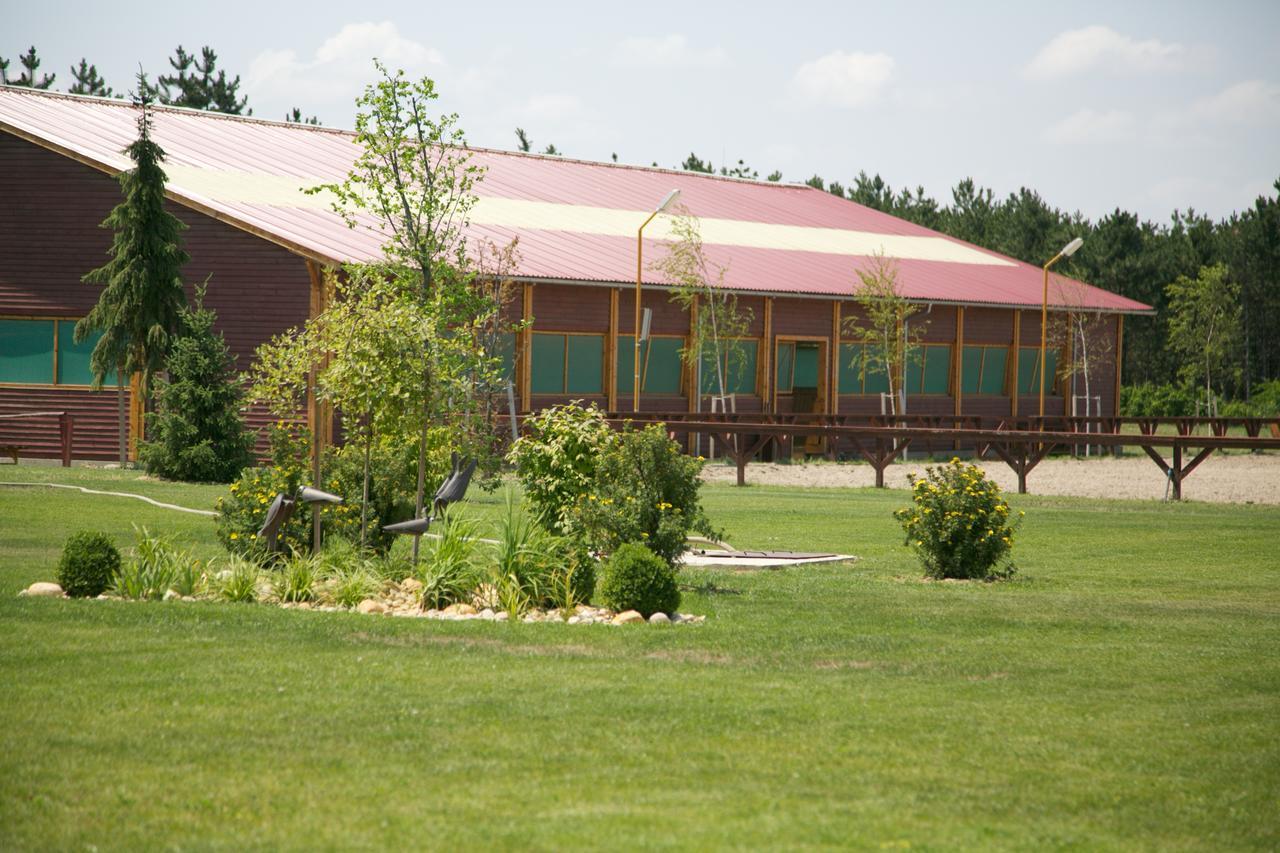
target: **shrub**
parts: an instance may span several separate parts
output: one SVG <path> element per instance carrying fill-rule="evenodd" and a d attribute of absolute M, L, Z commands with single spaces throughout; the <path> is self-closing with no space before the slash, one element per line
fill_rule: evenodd
<path fill-rule="evenodd" d="M 1141 383 L 1136 385 L 1122 386 L 1120 402 L 1120 415 L 1130 417 L 1176 417 L 1193 416 L 1196 412 L 1196 391 L 1184 385 Z"/>
<path fill-rule="evenodd" d="M 605 421 L 605 415 L 593 404 L 585 409 L 576 400 L 566 405 L 551 407 L 531 416 L 525 421 L 529 432 L 514 443 L 508 458 L 514 464 L 535 520 L 547 531 L 562 535 L 571 533 L 571 513 L 580 495 L 586 494 L 595 473 L 596 464 L 602 453 L 615 442 L 615 434 Z"/>
<path fill-rule="evenodd" d="M 366 565 L 356 564 L 333 570 L 330 576 L 332 583 L 330 594 L 332 601 L 339 606 L 350 608 L 354 607 L 377 592 L 379 581 L 377 577 Z"/>
<path fill-rule="evenodd" d="M 913 504 L 894 513 L 904 529 L 906 541 L 918 554 L 927 576 L 937 579 L 995 579 L 1012 575 L 1014 568 L 1007 560 L 1022 514 L 1015 520 L 1010 518 L 1010 508 L 1001 496 L 999 487 L 985 476 L 978 467 L 953 458 L 949 464 L 928 467 L 924 479 L 910 475 Z M 1004 560 L 1004 568 L 996 568 Z"/>
<path fill-rule="evenodd" d="M 316 586 L 321 579 L 323 563 L 318 556 L 295 552 L 278 567 L 272 579 L 272 592 L 281 602 L 308 602 L 314 600 Z"/>
<path fill-rule="evenodd" d="M 310 439 L 307 430 L 279 421 L 269 427 L 271 458 L 269 466 L 244 469 L 238 479 L 230 485 L 228 492 L 215 501 L 217 538 L 229 552 L 263 563 L 280 559 L 266 552 L 264 543 L 258 541 L 257 533 L 265 520 L 267 509 L 278 493 L 294 494 L 300 485 L 311 483 L 309 456 Z M 293 515 L 278 534 L 279 554 L 310 551 L 312 540 L 311 515 L 313 505 L 298 504 Z M 341 535 L 354 527 L 358 534 L 358 508 L 346 504 L 319 504 L 324 534 Z"/>
<path fill-rule="evenodd" d="M 169 377 L 156 380 L 155 411 L 147 417 L 152 439 L 139 445 L 138 457 L 148 472 L 169 479 L 206 482 L 231 482 L 244 467 L 252 463 L 253 433 L 245 429 L 241 411 L 245 390 L 235 371 L 235 362 L 221 334 L 214 331 L 215 313 L 203 307 L 204 287 L 197 287 L 194 306 L 180 310 L 181 334 L 173 342 L 164 364 Z"/>
<path fill-rule="evenodd" d="M 382 530 L 384 526 L 410 519 L 414 516 L 417 476 L 418 440 L 416 436 L 411 442 L 376 438 L 370 449 L 370 465 L 368 522 L 365 541 L 367 547 L 380 554 L 388 552 L 397 537 Z M 341 521 L 332 527 L 334 534 L 359 543 L 364 470 L 364 449 L 360 436 L 352 436 L 348 444 L 329 453 L 324 465 L 326 489 L 343 497 L 348 509 L 332 514 Z M 428 434 L 425 482 L 427 503 L 450 469 L 450 430 L 435 427 Z"/>
<path fill-rule="evenodd" d="M 109 537 L 101 533 L 84 530 L 72 534 L 66 541 L 57 569 L 58 582 L 70 597 L 95 597 L 107 589 L 120 566 L 121 558 L 118 550 Z"/>
<path fill-rule="evenodd" d="M 424 551 L 414 576 L 423 584 L 420 597 L 423 606 L 436 609 L 467 600 L 479 582 L 473 559 L 475 550 L 477 525 L 455 508 L 448 511 L 439 529 L 440 537 L 426 539 Z"/>
<path fill-rule="evenodd" d="M 599 455 L 588 493 L 579 495 L 573 507 L 574 529 L 593 550 L 608 554 L 628 542 L 641 542 L 672 567 L 684 550 L 689 532 L 695 531 L 711 537 L 717 535 L 702 509 L 699 498 L 700 477 L 703 461 L 682 453 L 677 443 L 668 437 L 663 425 L 651 425 L 641 430 L 626 429 Z"/>
<path fill-rule="evenodd" d="M 217 575 L 213 585 L 216 596 L 224 601 L 233 602 L 252 602 L 256 600 L 259 569 L 254 562 L 239 556 L 232 556 L 229 561 L 229 568 L 224 570 Z"/>
<path fill-rule="evenodd" d="M 200 573 L 189 553 L 178 549 L 164 536 L 152 536 L 146 528 L 135 528 L 136 542 L 133 556 L 117 572 L 113 579 L 112 591 L 121 598 L 140 600 L 159 600 L 173 587 L 189 583 L 193 591 L 196 583 L 191 577 L 198 578 Z"/>
<path fill-rule="evenodd" d="M 671 613 L 676 611 L 680 602 L 680 595 L 674 571 L 669 564 L 643 544 L 629 543 L 619 547 L 604 564 L 604 574 L 599 591 L 602 604 L 615 611 L 636 610 L 647 617 L 656 612 Z"/>

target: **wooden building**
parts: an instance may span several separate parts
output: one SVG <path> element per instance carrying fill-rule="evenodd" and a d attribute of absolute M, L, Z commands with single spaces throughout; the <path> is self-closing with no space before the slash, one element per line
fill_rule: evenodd
<path fill-rule="evenodd" d="M 857 309 L 853 296 L 857 270 L 876 251 L 895 259 L 902 291 L 923 309 L 910 321 L 923 329 L 920 357 L 907 378 L 907 412 L 999 416 L 1037 411 L 1042 271 L 806 186 L 763 182 L 479 149 L 473 160 L 486 169 L 468 233 L 502 243 L 520 237 L 519 296 L 511 309 L 533 322 L 514 344 L 517 395 L 522 412 L 577 398 L 617 411 L 631 410 L 637 228 L 672 188 L 700 222 L 709 259 L 728 268 L 725 283 L 753 315 L 745 346 L 747 365 L 732 387 L 737 412 L 880 413 L 884 380 L 852 368 L 858 352 L 842 329 Z M 75 457 L 109 459 L 115 456 L 116 393 L 88 390 L 87 345 L 74 345 L 70 330 L 96 301 L 99 288 L 80 282 L 84 273 L 102 263 L 112 236 L 98 226 L 120 198 L 115 175 L 130 165 L 123 152 L 135 135 L 136 108 L 122 102 L 0 86 L 0 412 L 68 410 L 76 417 Z M 300 190 L 343 178 L 356 153 L 351 132 L 158 107 L 153 135 L 165 150 L 171 210 L 186 224 L 187 282 L 210 280 L 206 302 L 243 368 L 269 336 L 299 324 L 322 304 L 321 269 L 377 257 L 382 238 L 373 228 L 348 229 L 321 198 Z M 711 383 L 678 358 L 690 330 L 690 317 L 672 301 L 658 274 L 646 268 L 642 304 L 653 312 L 641 408 L 648 411 L 706 411 Z M 1123 316 L 1151 309 L 1112 293 L 1055 276 L 1049 292 L 1050 311 L 1085 311 L 1095 316 L 1096 362 L 1090 371 L 1090 394 L 1104 415 L 1117 411 Z M 20 444 L 28 455 L 57 455 L 56 429 L 34 423 L 0 428 L 0 440 Z M 645 261 L 661 258 L 670 224 L 661 216 L 645 230 Z M 1063 413 L 1074 390 L 1055 380 L 1048 389 L 1047 414 Z M 138 407 L 131 405 L 132 431 L 140 429 Z M 1067 353 L 1050 352 L 1049 373 Z M 266 414 L 251 411 L 250 423 L 262 424 Z"/>

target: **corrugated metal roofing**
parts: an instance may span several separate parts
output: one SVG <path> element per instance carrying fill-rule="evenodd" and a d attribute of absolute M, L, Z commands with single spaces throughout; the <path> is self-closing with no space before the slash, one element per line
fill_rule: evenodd
<path fill-rule="evenodd" d="M 741 180 L 684 172 L 476 149 L 473 162 L 486 168 L 468 235 L 503 241 L 520 237 L 519 277 L 584 282 L 634 282 L 635 229 L 671 189 L 681 190 L 681 203 L 701 218 L 704 244 L 711 260 L 727 266 L 726 285 L 740 291 L 832 297 L 852 295 L 857 270 L 877 248 L 897 259 L 904 295 L 926 301 L 1033 307 L 1041 304 L 1042 270 L 807 186 Z M 378 258 L 382 239 L 371 221 L 350 230 L 321 197 L 304 195 L 302 188 L 343 179 L 357 152 L 352 132 L 170 108 L 156 108 L 153 137 L 165 149 L 170 195 L 177 200 L 319 260 L 336 263 Z M 136 108 L 126 102 L 0 86 L 0 128 L 114 174 L 132 165 L 123 151 L 135 137 Z M 1147 305 L 1056 275 L 1050 287 L 1050 303 L 1121 312 L 1149 312 Z M 646 231 L 645 258 L 659 258 L 668 224 L 660 217 Z M 647 283 L 661 284 L 656 272 L 646 271 Z"/>

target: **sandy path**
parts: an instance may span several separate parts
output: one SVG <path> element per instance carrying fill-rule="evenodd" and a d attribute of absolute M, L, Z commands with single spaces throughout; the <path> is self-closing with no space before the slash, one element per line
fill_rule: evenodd
<path fill-rule="evenodd" d="M 1033 494 L 1064 495 L 1088 497 L 1161 500 L 1164 496 L 1166 482 L 1158 467 L 1145 456 L 1107 457 L 1088 459 L 1051 458 L 1040 463 L 1028 476 L 1028 491 Z M 1280 504 L 1280 453 L 1224 455 L 1216 453 L 1200 464 L 1183 482 L 1183 498 L 1192 501 Z M 752 462 L 745 471 L 748 484 L 824 487 L 865 487 L 874 486 L 874 470 L 866 464 L 820 462 L 788 465 Z M 978 463 L 1005 491 L 1016 492 L 1017 478 L 1007 465 L 997 460 Z M 886 471 L 886 484 L 891 488 L 907 488 L 907 474 L 922 474 L 925 463 L 892 464 Z M 709 462 L 704 471 L 704 479 L 713 482 L 735 482 L 735 467 Z"/>

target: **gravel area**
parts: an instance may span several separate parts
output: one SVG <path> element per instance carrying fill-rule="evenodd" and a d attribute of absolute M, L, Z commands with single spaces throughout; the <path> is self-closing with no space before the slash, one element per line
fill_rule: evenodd
<path fill-rule="evenodd" d="M 1153 462 L 1144 454 L 1114 458 L 1107 456 L 1088 459 L 1052 458 L 1043 461 L 1028 475 L 1028 492 L 1035 494 L 1127 499 L 1164 499 L 1166 480 Z M 1212 502 L 1280 504 L 1280 454 L 1271 453 L 1223 455 L 1217 452 L 1202 462 L 1183 482 L 1184 500 Z M 751 463 L 746 470 L 747 484 L 822 487 L 873 487 L 875 471 L 867 464 L 814 462 L 802 464 Z M 928 463 L 895 463 L 886 470 L 886 484 L 891 488 L 907 488 L 907 474 L 921 474 Z M 1017 479 L 1010 467 L 998 460 L 978 463 L 1005 490 L 1016 493 Z M 709 462 L 702 475 L 709 482 L 735 483 L 736 471 L 733 466 Z"/>

